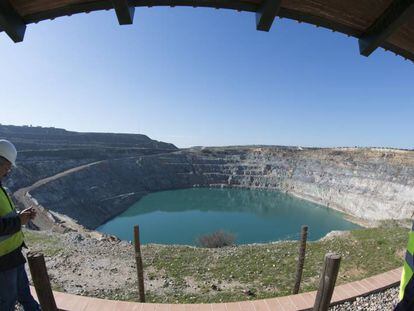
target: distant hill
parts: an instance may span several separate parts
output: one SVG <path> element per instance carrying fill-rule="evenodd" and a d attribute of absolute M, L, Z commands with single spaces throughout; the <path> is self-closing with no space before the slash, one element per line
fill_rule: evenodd
<path fill-rule="evenodd" d="M 65 170 L 96 161 L 118 159 L 173 152 L 179 149 L 172 144 L 153 140 L 146 135 L 136 134 L 94 133 L 84 133 L 69 131 L 62 129 L 49 127 L 16 126 L 10 125 L 0 125 L 0 139 L 7 139 L 14 143 L 18 151 L 17 168 L 13 170 L 12 176 L 5 183 L 13 191 L 32 184 L 38 180 L 51 176 Z"/>
<path fill-rule="evenodd" d="M 101 148 L 119 148 L 123 149 L 136 148 L 167 149 L 165 150 L 178 149 L 173 144 L 151 140 L 148 136 L 140 134 L 126 134 L 104 133 L 84 133 L 69 131 L 64 129 L 49 127 L 15 126 L 11 125 L 0 125 L 0 138 L 5 138 L 13 142 L 20 151 L 54 149 L 71 149 L 75 148 L 86 149 L 94 147 Z"/>

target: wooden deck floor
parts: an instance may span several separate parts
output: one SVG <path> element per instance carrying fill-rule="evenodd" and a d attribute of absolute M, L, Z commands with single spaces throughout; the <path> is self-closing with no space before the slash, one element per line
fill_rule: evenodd
<path fill-rule="evenodd" d="M 309 292 L 296 295 L 261 300 L 245 301 L 229 303 L 197 304 L 157 304 L 115 301 L 68 294 L 58 292 L 54 292 L 55 298 L 59 309 L 70 311 L 289 311 L 308 310 L 312 308 L 316 294 L 316 292 Z M 335 287 L 332 302 L 334 304 L 354 299 L 359 296 L 363 296 L 371 293 L 380 291 L 390 287 L 395 286 L 400 282 L 401 272 L 401 268 L 364 279 Z M 31 289 L 35 296 L 34 288 Z"/>

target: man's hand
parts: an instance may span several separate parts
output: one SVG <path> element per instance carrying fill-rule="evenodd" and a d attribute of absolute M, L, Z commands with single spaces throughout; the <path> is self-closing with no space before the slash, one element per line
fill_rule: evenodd
<path fill-rule="evenodd" d="M 19 215 L 21 222 L 22 225 L 26 225 L 29 221 L 30 220 L 34 219 L 36 216 L 36 212 L 34 208 L 32 207 L 30 207 L 20 212 Z"/>

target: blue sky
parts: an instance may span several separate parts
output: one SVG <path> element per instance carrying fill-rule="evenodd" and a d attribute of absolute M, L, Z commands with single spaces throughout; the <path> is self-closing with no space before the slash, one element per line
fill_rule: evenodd
<path fill-rule="evenodd" d="M 255 31 L 255 14 L 226 10 L 183 8 L 136 8 L 133 26 L 118 26 L 114 11 L 97 12 L 70 16 L 28 26 L 24 43 L 14 44 L 4 33 L 0 33 L 0 99 L 2 124 L 51 126 L 80 131 L 143 133 L 154 139 L 171 142 L 180 147 L 203 145 L 269 144 L 315 146 L 383 146 L 413 148 L 414 117 L 414 63 L 378 49 L 369 59 L 359 55 L 356 39 L 321 28 L 284 19 L 277 19 L 269 33 Z"/>

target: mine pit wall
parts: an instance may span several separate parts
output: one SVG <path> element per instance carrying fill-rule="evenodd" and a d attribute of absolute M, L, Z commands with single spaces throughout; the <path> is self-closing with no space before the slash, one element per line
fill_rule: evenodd
<path fill-rule="evenodd" d="M 82 133 L 67 131 L 63 129 L 26 126 L 9 126 L 0 124 L 0 138 L 4 138 L 13 142 L 18 151 L 17 166 L 5 181 L 4 185 L 14 192 L 22 188 L 31 186 L 38 181 L 79 166 L 107 159 L 115 159 L 172 152 L 179 149 L 172 144 L 154 140 L 145 135 L 137 134 L 93 133 Z"/>
<path fill-rule="evenodd" d="M 414 210 L 414 152 L 410 151 L 369 149 L 331 149 L 261 148 L 229 147 L 225 148 L 189 149 L 161 155 L 154 155 L 118 160 L 109 160 L 66 176 L 35 189 L 31 194 L 44 206 L 52 210 L 69 216 L 88 228 L 94 229 L 108 220 L 121 213 L 147 193 L 165 190 L 187 188 L 197 186 L 224 186 L 267 189 L 276 189 L 335 208 L 353 216 L 370 220 L 410 218 Z"/>
<path fill-rule="evenodd" d="M 113 159 L 164 153 L 175 151 L 175 149 L 137 148 L 96 148 L 94 149 L 70 149 L 21 151 L 19 151 L 18 158 L 18 164 L 17 168 L 13 169 L 10 177 L 6 181 L 6 186 L 13 192 L 21 188 L 29 186 L 37 181 L 54 175 L 66 170 L 109 158 Z"/>
<path fill-rule="evenodd" d="M 40 204 L 56 212 L 67 215 L 76 220 L 87 228 L 94 229 L 108 220 L 121 213 L 146 194 L 160 190 L 188 188 L 195 184 L 204 184 L 204 177 L 193 174 L 193 168 L 184 154 L 171 154 L 105 161 L 72 174 L 63 177 L 38 188 L 31 192 L 32 196 L 36 198 Z"/>

